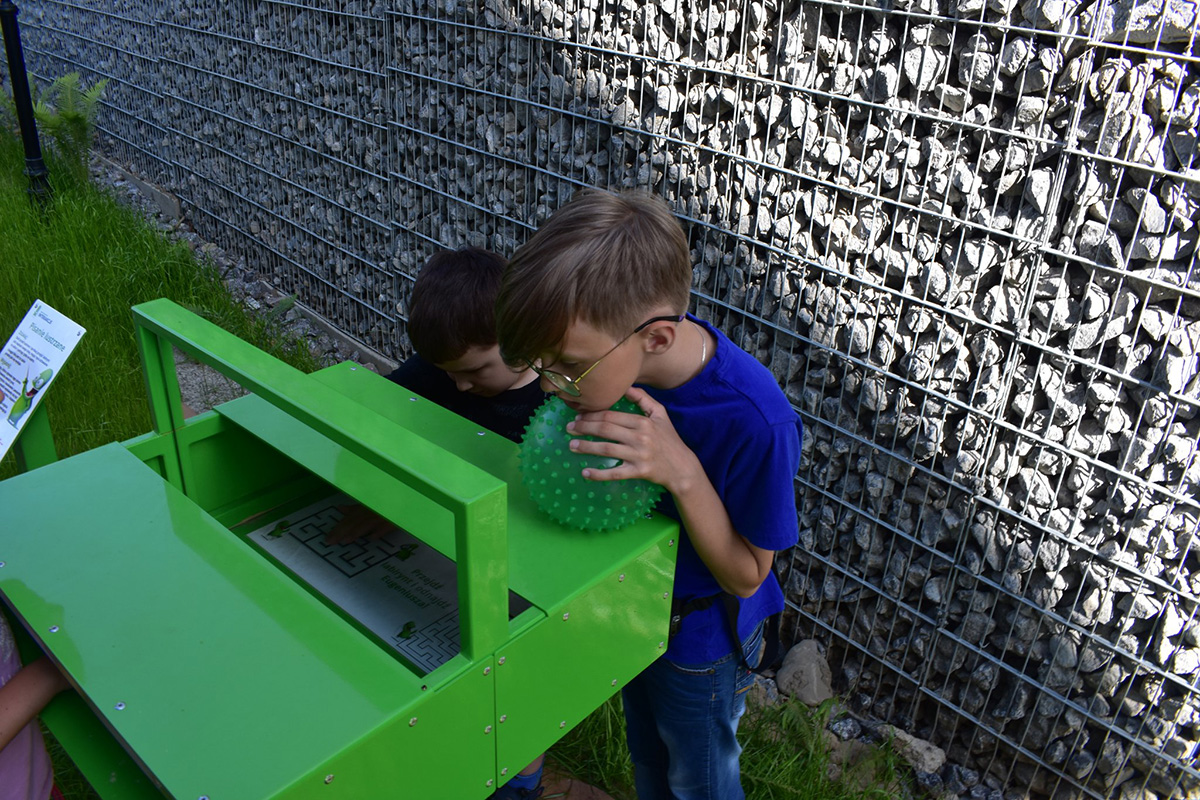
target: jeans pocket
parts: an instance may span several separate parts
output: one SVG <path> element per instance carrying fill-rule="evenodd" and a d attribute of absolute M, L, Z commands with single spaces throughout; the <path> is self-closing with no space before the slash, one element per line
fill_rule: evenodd
<path fill-rule="evenodd" d="M 765 622 L 761 622 L 755 629 L 742 643 L 742 652 L 745 662 L 750 668 L 740 663 L 737 666 L 735 685 L 735 694 L 741 694 L 747 691 L 753 685 L 755 676 L 752 670 L 759 666 L 764 648 L 764 640 Z"/>
<path fill-rule="evenodd" d="M 735 683 L 735 694 L 743 694 L 749 690 L 754 684 L 755 674 L 751 671 L 740 665 L 737 668 Z"/>
<path fill-rule="evenodd" d="M 662 659 L 668 665 L 675 671 L 686 675 L 697 676 L 707 676 L 715 674 L 716 670 L 716 664 L 712 663 L 696 665 L 687 665 L 679 664 L 668 659 Z"/>

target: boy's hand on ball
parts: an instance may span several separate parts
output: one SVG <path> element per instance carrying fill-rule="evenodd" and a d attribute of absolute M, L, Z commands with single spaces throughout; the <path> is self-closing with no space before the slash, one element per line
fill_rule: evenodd
<path fill-rule="evenodd" d="M 659 484 L 674 495 L 690 479 L 695 469 L 701 468 L 694 454 L 679 437 L 665 408 L 641 389 L 632 386 L 624 396 L 639 407 L 645 416 L 608 410 L 581 414 L 566 428 L 573 436 L 592 436 L 607 441 L 591 441 L 575 438 L 570 443 L 570 449 L 575 452 L 619 459 L 623 463 L 608 469 L 584 469 L 581 474 L 588 480 L 603 481 L 640 478 Z"/>

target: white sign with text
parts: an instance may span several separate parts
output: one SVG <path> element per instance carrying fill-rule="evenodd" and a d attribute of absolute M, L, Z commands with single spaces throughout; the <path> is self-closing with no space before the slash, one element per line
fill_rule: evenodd
<path fill-rule="evenodd" d="M 39 299 L 33 305 L 0 353 L 0 459 L 8 452 L 15 440 L 86 330 Z"/>

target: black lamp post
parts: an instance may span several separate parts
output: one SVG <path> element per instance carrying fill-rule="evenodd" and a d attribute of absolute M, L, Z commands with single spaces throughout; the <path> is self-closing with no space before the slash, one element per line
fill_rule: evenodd
<path fill-rule="evenodd" d="M 52 191 L 47 178 L 48 171 L 42 157 L 25 66 L 17 19 L 18 7 L 10 0 L 0 0 L 0 19 L 8 62 L 14 102 L 25 152 L 26 172 L 30 182 L 28 191 L 31 197 L 41 205 L 49 200 Z"/>

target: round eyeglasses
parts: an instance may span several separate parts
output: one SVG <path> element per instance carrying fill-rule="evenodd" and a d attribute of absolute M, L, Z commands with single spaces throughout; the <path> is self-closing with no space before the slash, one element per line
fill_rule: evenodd
<path fill-rule="evenodd" d="M 541 377 L 545 379 L 557 389 L 573 397 L 578 397 L 582 394 L 578 385 L 602 360 L 617 349 L 631 337 L 655 322 L 667 321 L 680 322 L 685 318 L 685 314 L 653 317 L 640 324 L 625 337 L 583 371 L 578 377 L 572 378 L 559 372 L 544 368 L 534 361 L 526 360 L 527 365 Z"/>

